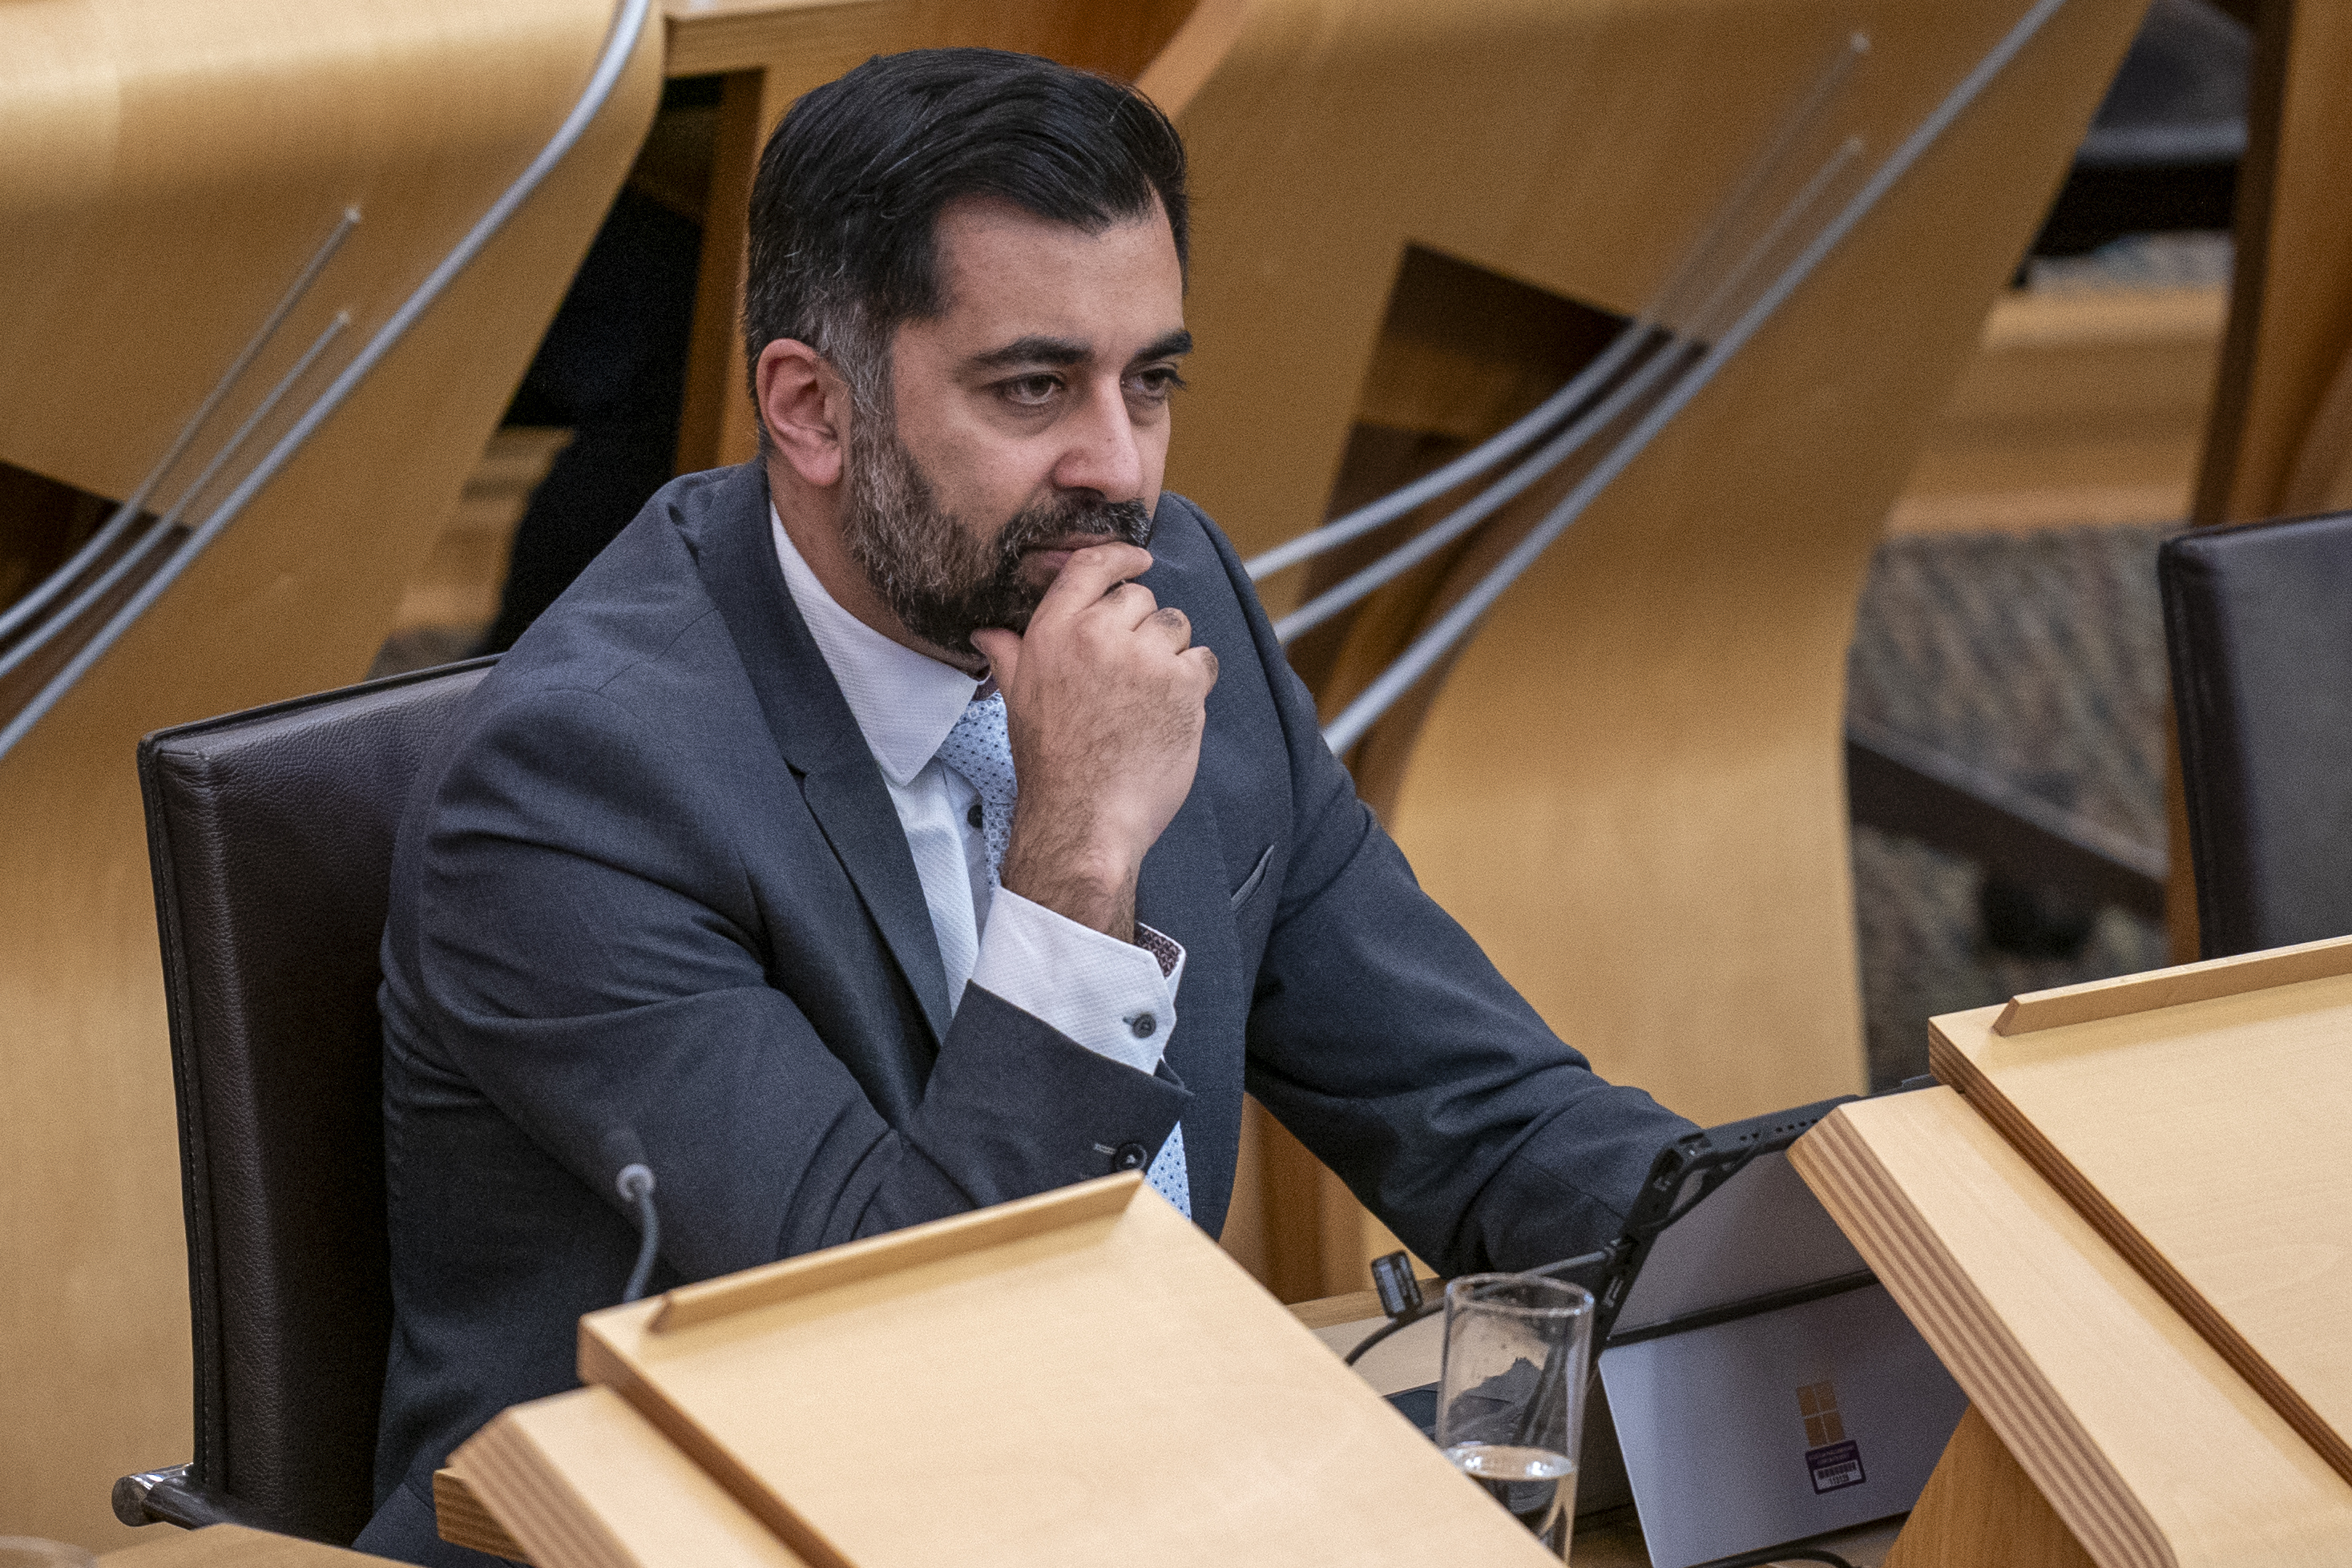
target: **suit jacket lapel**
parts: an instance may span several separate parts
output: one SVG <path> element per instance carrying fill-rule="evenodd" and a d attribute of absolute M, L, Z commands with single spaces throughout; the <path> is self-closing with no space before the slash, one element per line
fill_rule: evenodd
<path fill-rule="evenodd" d="M 681 533 L 739 651 L 778 749 L 803 783 L 805 802 L 845 870 L 924 1013 L 936 1051 L 950 1017 L 945 973 L 922 887 L 885 779 L 833 676 L 794 606 L 772 546 L 765 476 L 756 462 L 740 465 L 699 514 L 681 519 Z"/>

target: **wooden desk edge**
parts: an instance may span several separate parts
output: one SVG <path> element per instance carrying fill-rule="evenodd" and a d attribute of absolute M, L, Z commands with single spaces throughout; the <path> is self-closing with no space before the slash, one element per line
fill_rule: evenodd
<path fill-rule="evenodd" d="M 434 1472 L 433 1493 L 437 1533 L 444 1542 L 526 1564 L 531 1560 L 495 1518 L 488 1509 L 454 1470 L 445 1467 Z"/>
<path fill-rule="evenodd" d="M 103 1552 L 97 1560 L 107 1568 L 398 1568 L 390 1560 L 306 1539 L 225 1522 L 188 1531 L 162 1525 L 149 1527 L 147 1537 L 121 1549 Z"/>
<path fill-rule="evenodd" d="M 761 70 L 804 41 L 803 16 L 807 12 L 877 4 L 879 0 L 667 0 L 662 11 L 666 31 L 665 76 L 676 78 Z"/>
<path fill-rule="evenodd" d="M 445 1467 L 434 1472 L 433 1490 L 437 1533 L 444 1542 L 528 1564 L 530 1558 L 457 1473 Z M 1289 1311 L 1309 1330 L 1382 1316 L 1382 1310 L 1377 1293 L 1368 1291 L 1291 1305 Z M 1423 1280 L 1424 1293 L 1431 1293 L 1437 1281 Z"/>

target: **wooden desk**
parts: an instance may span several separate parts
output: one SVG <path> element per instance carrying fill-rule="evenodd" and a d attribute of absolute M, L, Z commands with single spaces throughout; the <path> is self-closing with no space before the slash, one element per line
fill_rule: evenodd
<path fill-rule="evenodd" d="M 445 1469 L 435 1477 L 435 1500 L 443 1538 L 498 1555 L 522 1560 L 521 1551 L 455 1474 Z M 1608 1511 L 1580 1521 L 1571 1554 L 1577 1568 L 1652 1568 L 1636 1516 L 1630 1507 Z M 1295 1305 L 1292 1312 L 1337 1352 L 1344 1353 L 1382 1322 L 1377 1295 L 1366 1291 Z M 1433 1381 L 1437 1375 L 1436 1318 L 1391 1341 L 1397 1350 L 1370 1372 L 1370 1380 L 1383 1393 Z M 1883 1568 L 1903 1522 L 1896 1519 L 1838 1533 L 1816 1542 L 1844 1557 L 1855 1568 Z M 302 1568 L 313 1560 L 324 1566 L 334 1559 L 292 1557 L 267 1559 L 269 1567 Z M 181 1558 L 141 1559 L 136 1568 L 181 1568 Z M 186 1558 L 191 1566 L 229 1559 Z"/>
<path fill-rule="evenodd" d="M 369 1564 L 386 1564 L 388 1560 L 280 1534 L 225 1524 L 189 1533 L 157 1526 L 153 1539 L 103 1555 L 99 1561 L 107 1568 L 361 1568 Z"/>

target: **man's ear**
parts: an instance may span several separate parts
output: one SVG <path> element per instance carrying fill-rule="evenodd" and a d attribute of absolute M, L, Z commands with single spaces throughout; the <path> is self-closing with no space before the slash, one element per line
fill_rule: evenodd
<path fill-rule="evenodd" d="M 755 385 L 759 410 L 775 452 L 804 484 L 816 488 L 831 488 L 842 476 L 850 413 L 848 386 L 825 359 L 807 344 L 793 340 L 775 340 L 763 348 L 756 370 Z"/>

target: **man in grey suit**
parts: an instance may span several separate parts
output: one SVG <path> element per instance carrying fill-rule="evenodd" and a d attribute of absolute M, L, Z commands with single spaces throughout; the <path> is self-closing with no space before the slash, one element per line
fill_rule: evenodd
<path fill-rule="evenodd" d="M 1195 507 L 1160 489 L 1182 354 L 1186 214 L 1181 148 L 1165 118 L 1126 88 L 1029 57 L 961 49 L 879 58 L 801 100 L 767 148 L 753 200 L 746 325 L 763 459 L 669 485 L 485 681 L 422 779 L 401 831 L 383 952 L 387 1142 L 396 1319 L 379 1453 L 380 1511 L 362 1547 L 420 1563 L 476 1561 L 434 1539 L 428 1479 L 450 1449 L 504 1406 L 571 1385 L 575 1317 L 615 1300 L 636 1244 L 614 1175 L 641 1160 L 659 1176 L 660 1288 L 1132 1168 L 1214 1235 L 1230 1199 L 1246 1087 L 1421 1254 L 1445 1271 L 1537 1265 L 1612 1235 L 1657 1150 L 1689 1124 L 1590 1072 L 1428 898 L 1329 752 L 1230 544 Z"/>

